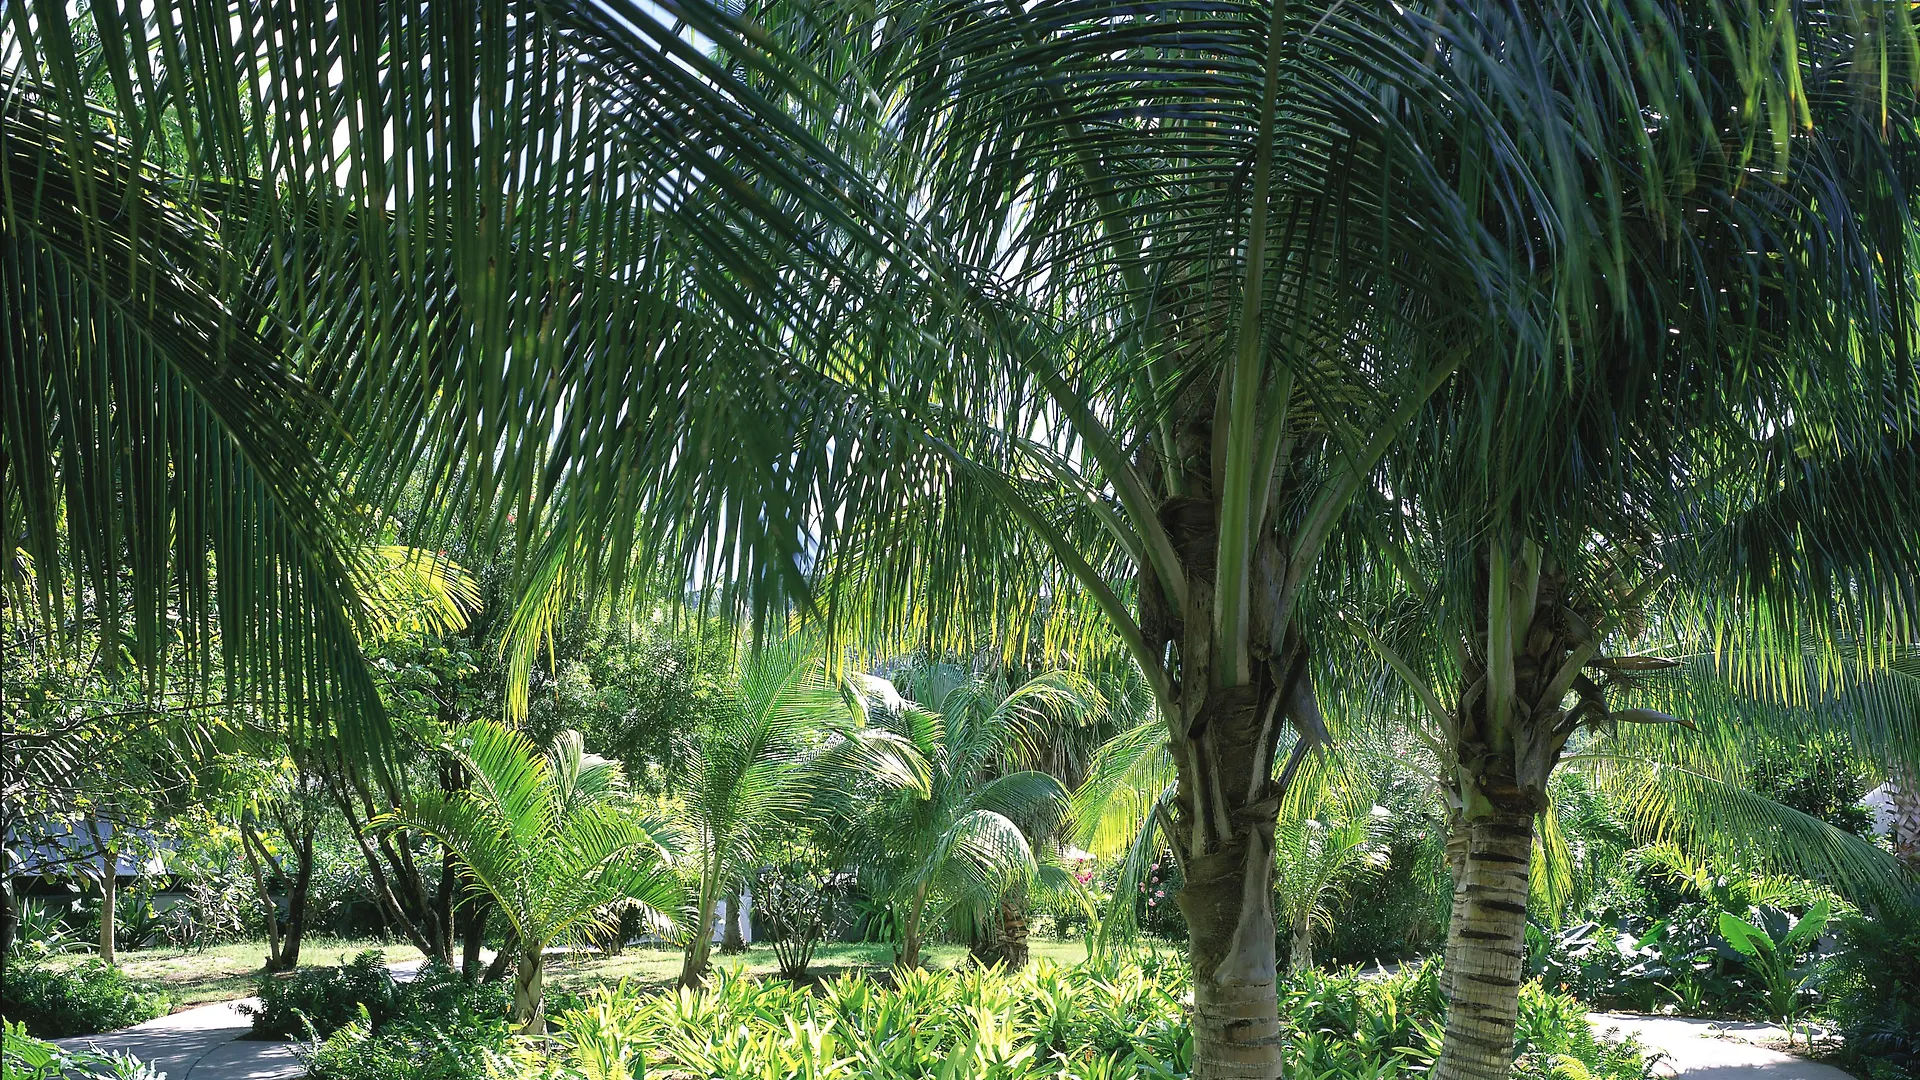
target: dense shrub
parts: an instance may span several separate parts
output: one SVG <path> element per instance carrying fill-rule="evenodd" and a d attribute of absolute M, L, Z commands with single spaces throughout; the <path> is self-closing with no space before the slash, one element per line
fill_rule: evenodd
<path fill-rule="evenodd" d="M 504 986 L 471 984 L 449 969 L 429 967 L 411 982 L 399 984 L 383 1015 L 376 1020 L 370 1013 L 344 1024 L 306 1051 L 308 1071 L 313 1080 L 455 1080 L 486 1075 L 488 1055 L 509 1048 L 508 998 Z"/>
<path fill-rule="evenodd" d="M 1452 894 L 1452 880 L 1445 861 L 1444 840 L 1447 822 L 1431 799 L 1395 789 L 1381 796 L 1390 811 L 1385 820 L 1385 836 L 1381 838 L 1387 861 L 1382 872 L 1363 875 L 1353 882 L 1324 943 L 1315 946 L 1316 959 L 1329 965 L 1360 964 L 1408 959 L 1430 953 L 1443 942 Z"/>
<path fill-rule="evenodd" d="M 260 975 L 255 984 L 260 1005 L 241 1007 L 251 1017 L 254 1033 L 265 1036 L 290 1037 L 311 1033 L 324 1037 L 354 1020 L 365 1010 L 376 1024 L 388 1017 L 396 997 L 396 987 L 379 950 L 366 950 L 345 965 L 337 967 L 304 967 L 285 973 Z"/>
<path fill-rule="evenodd" d="M 119 970 L 94 959 L 72 969 L 58 970 L 24 955 L 10 962 L 0 976 L 0 1017 L 25 1025 L 26 1031 L 41 1038 L 57 1038 L 110 1031 L 137 1024 L 168 1013 L 169 999 L 155 988 L 134 981 Z"/>
<path fill-rule="evenodd" d="M 1848 1066 L 1858 1075 L 1878 1079 L 1920 1075 L 1920 904 L 1907 904 L 1874 918 L 1851 916 L 1840 919 L 1842 947 L 1832 959 L 1827 989 L 1827 1012 L 1841 1027 Z"/>

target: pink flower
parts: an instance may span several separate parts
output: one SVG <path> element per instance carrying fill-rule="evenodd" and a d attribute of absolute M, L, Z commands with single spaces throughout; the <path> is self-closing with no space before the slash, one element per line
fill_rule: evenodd
<path fill-rule="evenodd" d="M 1149 899 L 1148 904 L 1149 907 L 1153 907 L 1157 906 L 1157 901 L 1153 899 Z"/>

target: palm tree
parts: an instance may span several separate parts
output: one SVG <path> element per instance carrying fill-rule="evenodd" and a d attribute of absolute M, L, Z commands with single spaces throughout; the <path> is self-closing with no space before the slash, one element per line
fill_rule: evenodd
<path fill-rule="evenodd" d="M 1276 831 L 1277 874 L 1276 903 L 1284 925 L 1291 934 L 1290 965 L 1297 971 L 1314 967 L 1313 937 L 1316 931 L 1324 932 L 1336 916 L 1337 907 L 1347 890 L 1368 875 L 1384 868 L 1386 856 L 1376 842 L 1381 823 L 1373 808 L 1336 807 L 1332 813 L 1283 821 Z"/>
<path fill-rule="evenodd" d="M 339 421 L 322 455 L 367 506 L 390 507 L 412 480 L 433 521 L 525 541 L 521 641 L 536 641 L 574 581 L 608 595 L 649 574 L 706 581 L 763 614 L 785 602 L 944 648 L 1021 622 L 1053 644 L 1122 643 L 1152 689 L 1177 770 L 1165 815 L 1185 860 L 1196 994 L 1196 1075 L 1274 1075 L 1280 1065 L 1275 1014 L 1271 843 L 1285 730 L 1321 739 L 1310 644 L 1326 594 L 1325 557 L 1354 555 L 1353 517 L 1370 515 L 1375 469 L 1442 384 L 1513 364 L 1541 378 L 1656 310 L 1610 291 L 1639 251 L 1628 217 L 1678 231 L 1698 190 L 1758 188 L 1788 159 L 1812 89 L 1872 102 L 1880 123 L 1850 128 L 1868 157 L 1907 138 L 1912 11 L 1862 0 L 1820 14 L 1753 1 L 1713 6 L 1562 2 L 1536 9 L 1496 3 L 1080 3 L 1056 5 L 531 3 L 330 13 L 285 0 L 241 6 L 224 19 L 126 0 L 68 19 L 13 5 L 0 55 L 67 131 L 89 132 L 103 106 L 119 136 L 66 162 L 43 141 L 9 141 L 31 182 L 8 187 L 10 220 L 25 192 L 48 192 L 114 230 L 26 248 L 110 252 L 72 265 L 94 297 L 173 288 L 173 274 L 110 278 L 174 223 L 163 214 L 110 213 L 125 185 L 44 184 L 110 157 L 153 160 L 226 253 L 202 289 L 238 312 L 192 303 L 211 330 L 290 326 L 285 369 L 309 377 Z M 65 429 L 8 415 L 8 447 L 37 462 Z M 1806 83 L 1805 63 L 1843 52 L 1852 81 Z M 70 497 L 108 521 L 105 486 L 72 484 Z M 19 277 L 49 312 L 72 286 Z M 56 477 L 36 464 L 17 490 L 52 493 Z M 45 551 L 58 547 L 50 516 L 26 517 Z M 234 362 L 276 372 L 281 358 L 244 348 Z M 56 368 L 29 380 L 29 398 L 58 383 Z M 137 335 L 92 334 L 106 351 Z"/>
<path fill-rule="evenodd" d="M 925 792 L 924 766 L 912 747 L 889 732 L 859 728 L 859 706 L 849 687 L 833 679 L 808 638 L 796 636 L 759 649 L 744 660 L 734 702 L 677 737 L 673 790 L 678 797 L 677 817 L 687 840 L 687 854 L 697 858 L 699 879 L 680 980 L 682 986 L 697 986 L 707 972 L 716 907 L 725 892 L 729 896 L 728 921 L 739 919 L 737 881 L 754 870 L 772 827 L 814 815 L 819 788 L 866 779 L 886 788 Z"/>
<path fill-rule="evenodd" d="M 1066 805 L 1066 790 L 1052 777 L 1039 771 L 1004 769 L 1023 730 L 1038 714 L 1080 711 L 1088 707 L 1084 682 L 1065 672 L 1042 674 L 1010 690 L 995 676 L 969 673 L 943 663 L 913 667 L 894 677 L 907 685 L 911 696 L 902 696 L 893 681 L 873 676 L 865 680 L 872 722 L 903 737 L 926 763 L 930 780 L 923 791 L 883 796 L 866 814 L 865 833 L 881 893 L 893 907 L 899 926 L 896 965 L 918 967 L 927 934 L 935 923 L 960 906 L 997 913 L 1002 898 L 1041 877 L 1041 864 L 1034 849 L 1046 841 Z"/>
<path fill-rule="evenodd" d="M 616 901 L 639 904 L 647 916 L 666 926 L 685 898 L 670 865 L 671 833 L 622 804 L 625 785 L 621 764 L 586 753 L 579 732 L 562 732 L 544 753 L 519 733 L 492 720 L 467 723 L 452 734 L 451 754 L 469 771 L 470 788 L 451 792 L 432 790 L 409 798 L 399 809 L 377 820 L 381 828 L 415 830 L 445 845 L 505 919 L 517 957 L 511 1019 L 526 1033 L 543 1033 L 543 960 L 548 946 L 583 940 L 604 926 Z"/>

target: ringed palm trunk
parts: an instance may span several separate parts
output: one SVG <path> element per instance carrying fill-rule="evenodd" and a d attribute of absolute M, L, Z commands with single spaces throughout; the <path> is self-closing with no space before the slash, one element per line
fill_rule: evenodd
<path fill-rule="evenodd" d="M 1532 852 L 1534 814 L 1530 808 L 1508 804 L 1464 822 L 1465 846 L 1455 877 L 1454 904 L 1445 953 L 1444 984 L 1450 1002 L 1443 1053 L 1434 1073 L 1436 1080 L 1502 1080 L 1510 1074 L 1518 1006 L 1518 990 L 1524 976 L 1530 864 Z"/>
<path fill-rule="evenodd" d="M 545 1031 L 543 1006 L 544 958 L 544 943 L 537 941 L 522 941 L 517 961 L 512 1003 L 512 1019 L 524 1035 L 542 1035 Z"/>
<path fill-rule="evenodd" d="M 1271 1080 L 1282 1075 L 1282 1042 L 1278 1016 L 1274 837 L 1279 804 L 1297 763 L 1324 732 L 1314 697 L 1306 648 L 1298 635 L 1272 623 L 1287 570 L 1280 538 L 1265 530 L 1251 551 L 1249 661 L 1239 685 L 1221 685 L 1212 637 L 1215 601 L 1213 569 L 1219 534 L 1212 500 L 1191 496 L 1165 500 L 1161 514 L 1187 573 L 1187 602 L 1175 611 L 1150 579 L 1141 583 L 1141 626 L 1150 648 L 1178 647 L 1179 669 L 1166 719 L 1178 778 L 1176 811 L 1163 825 L 1186 882 L 1174 897 L 1187 923 L 1194 996 L 1192 1023 L 1195 1080 Z M 1275 757 L 1288 726 L 1302 733 L 1283 769 Z M 1197 461 L 1207 460 L 1204 431 L 1182 440 Z M 1189 476 L 1190 490 L 1204 490 L 1203 474 Z"/>
<path fill-rule="evenodd" d="M 1290 955 L 1290 969 L 1297 971 L 1311 970 L 1315 965 L 1312 947 L 1311 923 L 1309 915 L 1303 914 L 1296 919 L 1292 932 Z"/>

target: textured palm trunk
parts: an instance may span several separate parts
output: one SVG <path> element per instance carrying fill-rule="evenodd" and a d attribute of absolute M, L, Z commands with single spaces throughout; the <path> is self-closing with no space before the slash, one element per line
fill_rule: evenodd
<path fill-rule="evenodd" d="M 1909 764 L 1903 773 L 1897 774 L 1889 784 L 1889 793 L 1891 797 L 1889 838 L 1895 854 L 1911 869 L 1920 872 L 1920 767 Z"/>
<path fill-rule="evenodd" d="M 1443 1053 L 1433 1075 L 1436 1080 L 1504 1080 L 1510 1074 L 1520 986 L 1526 959 L 1525 937 L 1533 831 L 1531 809 L 1499 809 L 1467 823 L 1465 848 L 1457 871 L 1454 903 L 1445 956 L 1446 987 L 1450 1001 Z"/>
<path fill-rule="evenodd" d="M 296 863 L 294 876 L 288 887 L 287 908 L 284 931 L 279 951 L 280 970 L 289 971 L 297 968 L 307 923 L 308 904 L 315 861 L 314 852 L 314 831 L 308 830 L 301 837 L 300 843 L 295 852 Z"/>
<path fill-rule="evenodd" d="M 685 988 L 696 988 L 703 984 L 709 965 L 711 953 L 713 924 L 718 897 L 716 885 L 710 877 L 709 882 L 703 885 L 687 950 L 684 956 L 679 985 Z"/>
<path fill-rule="evenodd" d="M 1449 829 L 1445 844 L 1445 856 L 1453 887 L 1450 911 L 1446 931 L 1450 937 L 1463 920 L 1464 894 L 1462 887 L 1470 844 L 1471 832 L 1461 811 L 1456 808 L 1449 814 Z M 1443 964 L 1441 975 L 1441 989 L 1447 1000 L 1451 1001 L 1454 993 L 1453 982 L 1454 966 Z"/>
<path fill-rule="evenodd" d="M 1316 965 L 1312 947 L 1311 921 L 1309 917 L 1303 915 L 1294 922 L 1290 945 L 1289 966 L 1293 971 L 1309 971 Z"/>
<path fill-rule="evenodd" d="M 728 892 L 725 901 L 725 923 L 721 951 L 727 955 L 737 955 L 746 951 L 747 947 L 741 927 L 742 891 L 737 882 Z"/>
<path fill-rule="evenodd" d="M 512 1003 L 512 1019 L 522 1033 L 528 1035 L 542 1035 L 545 1031 L 543 992 L 544 972 L 544 942 L 522 942 L 516 970 Z"/>
<path fill-rule="evenodd" d="M 1218 508 L 1212 499 L 1192 495 L 1164 501 L 1161 515 L 1187 575 L 1185 603 L 1173 610 L 1149 580 L 1141 584 L 1141 626 L 1150 648 L 1178 657 L 1170 673 L 1169 744 L 1178 775 L 1175 810 L 1162 824 L 1186 882 L 1175 898 L 1188 926 L 1193 986 L 1193 1074 L 1196 1080 L 1271 1080 L 1281 1075 L 1283 1046 L 1278 1016 L 1274 836 L 1279 804 L 1303 755 L 1324 738 L 1304 643 L 1285 620 L 1286 551 L 1277 534 L 1262 529 L 1251 550 L 1250 623 L 1246 662 L 1234 684 L 1225 684 L 1214 639 L 1216 553 L 1219 543 Z M 1205 431 L 1194 429 L 1181 437 L 1192 460 L 1206 461 Z M 1290 726 L 1300 734 L 1282 768 L 1279 750 Z M 1206 491 L 1205 473 L 1189 474 L 1189 491 Z"/>

